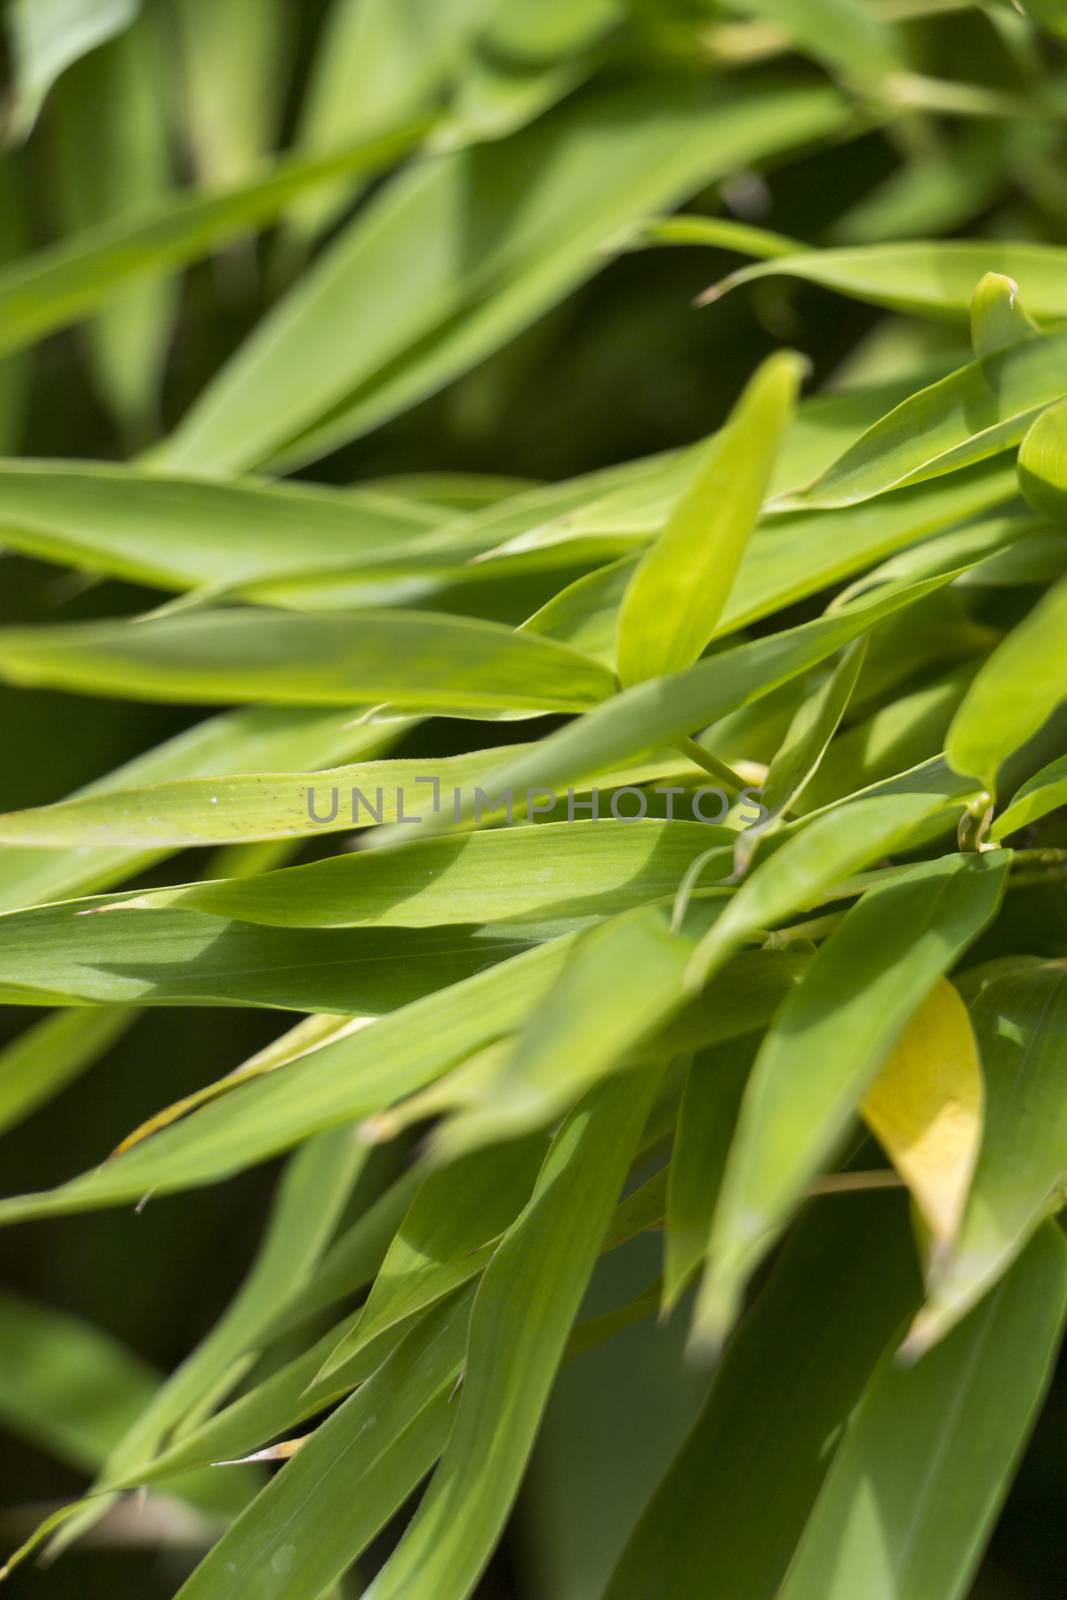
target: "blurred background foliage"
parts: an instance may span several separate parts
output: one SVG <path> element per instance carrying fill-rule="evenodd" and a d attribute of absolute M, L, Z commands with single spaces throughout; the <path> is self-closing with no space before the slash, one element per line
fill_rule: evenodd
<path fill-rule="evenodd" d="M 7 142 L 0 160 L 0 260 L 7 262 L 80 233 L 164 208 L 176 191 L 245 184 L 277 151 L 325 152 L 420 116 L 503 141 L 590 82 L 674 77 L 679 92 L 770 94 L 835 80 L 847 107 L 833 133 L 785 146 L 703 189 L 687 206 L 818 244 L 961 235 L 1067 242 L 1065 9 L 1054 0 L 970 5 L 954 0 L 868 0 L 858 7 L 793 0 L 544 0 L 538 5 L 452 0 L 6 0 Z M 624 250 L 486 358 L 397 417 L 300 468 L 302 477 L 342 484 L 416 472 L 484 473 L 519 478 L 559 478 L 690 442 L 718 424 L 759 358 L 783 338 L 812 357 L 815 388 L 939 365 L 961 352 L 960 330 L 911 324 L 789 280 L 766 281 L 699 312 L 693 297 L 744 259 L 725 250 Z M 278 224 L 235 236 L 182 274 L 132 283 L 93 318 L 0 364 L 0 448 L 6 454 L 121 459 L 164 438 L 253 328 L 385 181 L 313 189 Z M 680 1321 L 665 1331 L 646 1323 L 563 1372 L 513 1528 L 478 1593 L 486 1600 L 592 1600 L 696 1407 L 706 1379 L 682 1366 Z M 220 1187 L 0 1234 L 6 1284 L 14 1291 L 84 1318 L 160 1370 L 172 1367 L 212 1324 L 239 1280 L 259 1231 L 274 1172 L 262 1167 Z M 281 1029 L 268 1013 L 219 1009 L 142 1016 L 97 1069 L 4 1137 L 5 1191 L 42 1189 L 95 1162 L 130 1126 L 244 1058 Z M 186 710 L 0 689 L 0 804 L 4 810 L 52 800 L 165 738 L 195 716 Z M 1055 1453 L 1067 1421 L 1067 1380 L 1055 1386 L 974 1592 L 974 1600 L 1062 1600 L 1067 1559 L 1067 1492 Z M 165 1597 L 192 1562 L 177 1525 L 163 1551 L 124 1547 L 128 1527 L 109 1525 L 51 1569 L 16 1574 L 13 1595 Z M 48 1451 L 21 1426 L 10 1371 L 0 1381 L 0 1415 L 11 1428 L 0 1456 L 3 1543 L 29 1527 L 34 1509 L 77 1493 L 85 1464 L 68 1445 Z M 84 580 L 17 556 L 2 558 L 2 620 L 70 619 L 138 610 L 152 598 L 135 587 Z M 597 1309 L 631 1298 L 656 1271 L 648 1238 L 609 1259 L 593 1286 Z M 14 1007 L 0 1015 L 4 1038 L 16 1036 L 32 1017 Z M 193 876 L 201 861 L 183 858 L 166 869 L 170 882 Z M 869 37 L 850 37 L 857 13 L 871 22 Z M 535 186 L 537 174 L 514 167 L 514 184 Z"/>

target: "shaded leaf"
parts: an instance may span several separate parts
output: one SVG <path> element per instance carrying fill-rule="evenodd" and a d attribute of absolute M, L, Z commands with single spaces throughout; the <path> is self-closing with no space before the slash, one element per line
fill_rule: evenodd
<path fill-rule="evenodd" d="M 781 1595 L 783 1600 L 848 1600 L 857 1595 L 883 1600 L 911 1594 L 958 1600 L 966 1595 L 1051 1377 L 1067 1311 L 1067 1247 L 1058 1228 L 1045 1227 L 997 1290 L 935 1351 L 908 1369 L 885 1360 L 849 1423 Z"/>

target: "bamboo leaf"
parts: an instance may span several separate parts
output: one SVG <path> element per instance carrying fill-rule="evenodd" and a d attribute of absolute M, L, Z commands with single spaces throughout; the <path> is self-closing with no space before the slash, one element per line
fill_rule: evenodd
<path fill-rule="evenodd" d="M 499 829 L 451 838 L 426 839 L 390 849 L 353 853 L 253 877 L 154 891 L 111 903 L 141 907 L 179 906 L 253 923 L 292 927 L 419 926 L 516 920 L 535 915 L 548 918 L 606 916 L 641 903 L 671 896 L 689 864 L 715 843 L 729 843 L 730 831 L 697 822 L 645 820 L 620 822 L 607 818 Z"/>
<path fill-rule="evenodd" d="M 999 842 L 1054 811 L 1067 803 L 1067 757 L 1063 757 L 1047 765 L 1020 787 L 1005 810 L 995 818 L 990 829 L 990 839 Z"/>
<path fill-rule="evenodd" d="M 313 566 L 336 567 L 359 551 L 394 554 L 439 523 L 439 515 L 375 490 L 338 492 L 311 485 L 247 483 L 226 484 L 149 475 L 134 468 L 97 463 L 15 461 L 0 464 L 0 538 L 7 549 L 88 571 L 178 591 L 202 587 L 223 590 L 251 581 Z"/>
<path fill-rule="evenodd" d="M 886 1345 L 919 1298 L 919 1283 L 906 1216 L 899 1196 L 871 1193 L 814 1201 L 787 1242 L 769 1280 L 727 1348 L 705 1406 L 639 1522 L 608 1587 L 605 1600 L 688 1600 L 710 1584 L 747 1600 L 774 1600 L 832 1458 L 832 1440 L 855 1404 Z"/>
<path fill-rule="evenodd" d="M 538 1134 L 526 1139 L 474 1152 L 441 1171 L 429 1173 L 415 1196 L 387 1252 L 355 1328 L 339 1342 L 322 1371 L 324 1377 L 350 1359 L 382 1333 L 451 1292 L 484 1269 L 498 1241 L 527 1202 L 545 1155 L 545 1140 Z"/>
<path fill-rule="evenodd" d="M 860 1103 L 863 1117 L 909 1189 L 930 1230 L 935 1255 L 951 1246 L 958 1232 L 981 1142 L 984 1098 L 982 1070 L 967 1010 L 953 986 L 943 978 L 933 987 L 904 1030 Z"/>
<path fill-rule="evenodd" d="M 978 672 L 954 718 L 946 742 L 946 756 L 955 771 L 976 775 L 990 794 L 995 793 L 998 772 L 1004 759 L 1034 735 L 1067 695 L 1067 674 L 1060 645 L 1067 622 L 1067 580 L 1049 590 L 1019 626 L 1010 632 Z"/>
<path fill-rule="evenodd" d="M 801 278 L 863 302 L 922 315 L 968 317 L 975 285 L 986 273 L 995 273 L 1025 285 L 1029 310 L 1041 322 L 1067 317 L 1067 296 L 1063 280 L 1064 250 L 1054 245 L 1006 242 L 991 239 L 908 242 L 823 250 L 757 263 L 728 276 L 708 298 L 714 298 L 747 282 L 778 274 Z"/>
<path fill-rule="evenodd" d="M 947 857 L 922 867 L 907 881 L 878 888 L 862 898 L 818 952 L 803 981 L 771 1023 L 746 1090 L 712 1228 L 708 1266 L 698 1298 L 693 1334 L 701 1341 L 719 1341 L 732 1322 L 744 1284 L 816 1174 L 835 1151 L 870 1083 L 933 983 L 947 971 L 995 914 L 1003 888 L 1007 861 L 989 856 Z M 801 1056 L 806 1070 L 796 1071 Z"/>
<path fill-rule="evenodd" d="M 672 1309 L 704 1259 L 713 1215 L 742 1096 L 754 1053 L 754 1043 L 750 1036 L 703 1053 L 690 1064 L 681 1101 L 669 1171 L 666 1212 L 665 1256 L 662 1304 L 664 1311 Z"/>
<path fill-rule="evenodd" d="M 799 507 L 830 507 L 851 505 L 881 493 L 965 467 L 1018 444 L 1044 407 L 1064 397 L 1063 373 L 1067 334 L 1053 333 L 1039 339 L 1024 340 L 961 369 L 913 395 L 877 423 L 806 491 L 793 502 Z"/>
<path fill-rule="evenodd" d="M 879 1600 L 909 1594 L 961 1600 L 969 1587 L 1051 1377 L 1067 1311 L 1067 1248 L 1058 1228 L 1045 1227 L 997 1290 L 937 1349 L 915 1366 L 904 1368 L 885 1360 L 850 1421 L 782 1592 L 782 1600 L 836 1600 L 860 1594 Z"/>
<path fill-rule="evenodd" d="M 568 1120 L 554 1142 L 530 1202 L 506 1234 L 484 1276 L 472 1314 L 466 1370 L 454 1427 L 436 1474 L 403 1540 L 370 1586 L 369 1599 L 458 1600 L 469 1593 L 492 1553 L 518 1488 L 550 1388 L 649 1107 L 656 1074 L 645 1074 L 643 1079 L 622 1079 L 602 1085 Z"/>
<path fill-rule="evenodd" d="M 803 359 L 782 351 L 769 359 L 750 381 L 726 423 L 716 435 L 691 485 L 685 490 L 658 537 L 632 575 L 620 608 L 617 662 L 624 686 L 688 667 L 701 655 L 727 602 L 768 485 L 771 468 L 804 371 Z"/>
<path fill-rule="evenodd" d="M 604 668 L 559 644 L 472 619 L 417 612 L 370 612 L 309 616 L 278 612 L 232 610 L 129 622 L 97 622 L 0 631 L 0 677 L 22 685 L 63 687 L 78 693 L 123 695 L 129 698 L 200 703 L 243 701 L 304 705 L 349 704 L 364 699 L 410 705 L 446 699 L 458 707 L 553 710 L 580 710 L 611 694 L 615 680 Z"/>
<path fill-rule="evenodd" d="M 373 930 L 273 929 L 186 910 L 143 912 L 93 900 L 25 910 L 0 917 L 0 944 L 5 971 L 0 983 L 0 1004 L 255 1005 L 302 1011 L 331 1011 L 378 1015 L 474 973 L 538 940 L 538 929 L 531 927 L 526 940 L 515 930 L 497 933 L 466 929 Z"/>
<path fill-rule="evenodd" d="M 158 1192 L 209 1182 L 289 1148 L 318 1130 L 367 1117 L 420 1088 L 458 1061 L 513 1030 L 544 994 L 566 958 L 572 941 L 565 937 L 540 946 L 412 1004 L 297 1061 L 282 1071 L 257 1078 L 234 1095 L 223 1097 L 114 1160 L 56 1190 L 0 1202 L 0 1222 L 136 1201 L 153 1188 Z"/>
<path fill-rule="evenodd" d="M 0 1383 L 0 1411 L 6 1426 L 80 1469 L 94 1471 L 151 1400 L 160 1378 L 149 1365 L 99 1330 L 74 1317 L 5 1292 L 0 1298 L 0 1327 L 5 1356 Z"/>
<path fill-rule="evenodd" d="M 213 1600 L 250 1585 L 262 1600 L 270 1596 L 316 1600 L 326 1586 L 342 1574 L 417 1486 L 447 1442 L 455 1410 L 448 1398 L 460 1372 L 470 1314 L 469 1296 L 460 1296 L 415 1328 L 369 1380 L 312 1434 L 265 1490 L 227 1532 L 178 1592 L 182 1600 Z"/>

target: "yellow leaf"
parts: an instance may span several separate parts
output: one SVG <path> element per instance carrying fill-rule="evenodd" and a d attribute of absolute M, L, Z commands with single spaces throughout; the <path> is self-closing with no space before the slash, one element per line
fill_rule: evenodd
<path fill-rule="evenodd" d="M 862 1114 L 909 1190 L 931 1231 L 935 1251 L 952 1242 L 959 1228 L 981 1140 L 983 1122 L 984 1088 L 977 1046 L 966 1007 L 949 981 L 941 979 L 912 1019 L 862 1103 Z"/>

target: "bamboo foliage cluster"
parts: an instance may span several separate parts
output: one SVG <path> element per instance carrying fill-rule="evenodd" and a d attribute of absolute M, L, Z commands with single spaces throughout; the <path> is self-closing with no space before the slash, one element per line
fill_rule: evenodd
<path fill-rule="evenodd" d="M 8 1132 L 90 1069 L 104 1083 L 110 1052 L 147 1008 L 257 1008 L 279 1015 L 272 1041 L 134 1127 L 116 1106 L 115 1150 L 57 1186 L 0 1200 L 4 1226 L 153 1203 L 283 1158 L 257 1253 L 224 1314 L 165 1379 L 88 1323 L 17 1294 L 0 1298 L 0 1417 L 83 1472 L 86 1492 L 53 1510 L 7 1558 L 64 1553 L 136 1493 L 185 1507 L 203 1533 L 179 1600 L 461 1600 L 476 1593 L 512 1516 L 554 1387 L 638 1324 L 670 1318 L 706 1393 L 596 1592 L 620 1600 L 966 1600 L 1043 1402 L 1067 1317 L 1067 1247 L 1057 1217 L 1067 1165 L 1067 193 L 1063 188 L 1067 18 L 1055 0 L 969 6 L 913 0 L 335 0 L 313 24 L 279 0 L 8 0 L 11 69 L 0 290 L 0 561 L 11 579 L 0 635 L 4 705 L 59 704 L 72 738 L 101 708 L 181 707 L 172 732 L 117 765 L 102 736 L 89 783 L 64 795 L 45 755 L 32 797 L 0 814 L 0 1002 L 42 1011 L 0 1051 L 0 1127 Z M 709 281 L 702 326 L 750 305 L 774 340 L 707 438 L 553 482 L 424 468 L 433 396 L 519 394 L 532 342 L 604 271 L 684 249 Z M 744 202 L 816 161 L 842 189 L 836 212 L 799 240 Z M 656 1279 L 599 1314 L 587 1297 L 604 1257 L 655 1240 Z M 854 318 L 847 357 L 828 373 L 796 309 L 832 298 Z M 56 350 L 76 353 L 95 419 L 82 437 L 48 375 Z M 398 470 L 369 477 L 351 452 L 391 425 Z M 41 238 L 32 178 L 46 167 L 56 212 Z M 877 143 L 893 163 L 856 186 L 855 154 Z"/>

